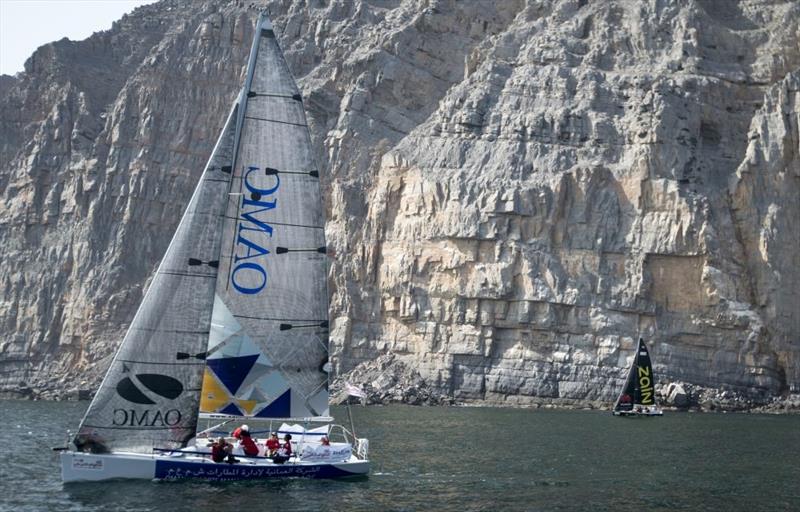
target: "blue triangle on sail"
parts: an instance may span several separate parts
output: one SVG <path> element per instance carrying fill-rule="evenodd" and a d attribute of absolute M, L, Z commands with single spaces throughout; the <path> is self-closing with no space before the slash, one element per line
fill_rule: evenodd
<path fill-rule="evenodd" d="M 243 416 L 244 415 L 242 411 L 233 403 L 231 403 L 228 405 L 223 409 L 219 411 L 219 413 L 239 416 Z"/>
<path fill-rule="evenodd" d="M 259 417 L 274 417 L 285 418 L 290 416 L 291 406 L 291 389 L 289 389 L 254 416 Z"/>
<path fill-rule="evenodd" d="M 212 370 L 223 384 L 224 384 L 231 394 L 235 394 L 248 375 L 255 362 L 260 355 L 258 354 L 239 357 L 229 357 L 214 359 L 208 359 L 206 362 L 207 366 Z"/>

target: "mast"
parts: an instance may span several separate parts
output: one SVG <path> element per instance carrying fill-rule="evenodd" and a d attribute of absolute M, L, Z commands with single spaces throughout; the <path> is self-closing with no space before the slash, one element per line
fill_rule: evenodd
<path fill-rule="evenodd" d="M 238 160 L 238 156 L 242 129 L 244 122 L 248 99 L 248 93 L 251 88 L 258 52 L 258 44 L 262 30 L 272 30 L 272 23 L 263 11 L 259 15 L 254 31 L 254 35 L 249 56 L 245 81 L 237 100 L 240 107 L 238 112 L 234 142 L 234 152 L 231 165 L 235 170 Z"/>
<path fill-rule="evenodd" d="M 641 391 L 638 378 L 639 365 L 640 353 L 642 346 L 642 340 L 640 337 L 637 344 L 636 352 L 632 367 L 633 383 L 634 383 L 633 394 L 633 402 L 634 410 L 637 405 L 641 403 Z"/>

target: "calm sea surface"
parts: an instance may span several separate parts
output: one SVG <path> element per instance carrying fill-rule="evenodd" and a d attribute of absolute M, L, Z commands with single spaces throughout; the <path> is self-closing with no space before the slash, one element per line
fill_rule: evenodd
<path fill-rule="evenodd" d="M 370 437 L 373 470 L 369 479 L 358 481 L 299 480 L 221 483 L 191 482 L 160 483 L 141 481 L 62 485 L 57 458 L 48 448 L 63 442 L 65 430 L 75 429 L 88 403 L 0 401 L 0 446 L 7 448 L 0 466 L 0 509 L 19 511 L 164 511 L 218 512 L 227 510 L 300 511 L 448 511 L 671 510 L 767 511 L 800 509 L 800 416 L 669 413 L 662 418 L 644 419 L 614 418 L 607 412 L 462 408 L 374 407 L 353 409 L 359 435 Z M 342 410 L 333 409 L 338 418 L 347 417 Z"/>

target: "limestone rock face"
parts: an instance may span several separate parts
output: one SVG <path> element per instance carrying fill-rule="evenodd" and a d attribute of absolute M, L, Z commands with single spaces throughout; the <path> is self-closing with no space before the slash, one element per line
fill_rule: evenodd
<path fill-rule="evenodd" d="M 393 353 L 380 356 L 374 360 L 364 362 L 360 364 L 344 376 L 333 381 L 329 387 L 333 403 L 344 403 L 348 401 L 361 402 L 365 404 L 383 404 L 400 402 L 412 405 L 452 405 L 453 400 L 439 390 L 433 389 L 429 386 L 427 381 L 412 367 Z M 361 390 L 366 396 L 363 400 L 357 397 L 350 397 L 344 385 L 349 381 L 358 382 L 362 384 Z"/>
<path fill-rule="evenodd" d="M 433 396 L 514 405 L 556 400 L 614 400 L 640 335 L 647 341 L 662 383 L 676 381 L 760 397 L 800 391 L 800 4 L 773 0 L 659 2 L 367 0 L 316 2 L 282 0 L 267 3 L 290 66 L 303 91 L 327 200 L 329 246 L 335 251 L 330 274 L 333 364 L 338 375 L 390 352 L 392 372 L 403 367 Z M 0 326 L 0 390 L 44 394 L 96 387 L 183 210 L 241 82 L 258 5 L 248 2 L 167 0 L 137 9 L 110 29 L 79 43 L 63 40 L 42 47 L 27 61 L 25 74 L 0 79 Z"/>

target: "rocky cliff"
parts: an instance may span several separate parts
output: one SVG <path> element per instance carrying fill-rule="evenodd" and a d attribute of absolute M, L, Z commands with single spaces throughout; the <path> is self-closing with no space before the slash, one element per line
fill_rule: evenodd
<path fill-rule="evenodd" d="M 757 399 L 800 391 L 800 4 L 774 0 L 650 2 L 566 0 L 530 1 L 343 0 L 247 2 L 165 0 L 141 8 L 83 42 L 58 41 L 37 49 L 21 75 L 0 80 L 0 290 L 0 388 L 46 396 L 96 386 L 178 221 L 241 81 L 257 8 L 268 6 L 291 68 L 303 91 L 327 198 L 329 244 L 335 252 L 330 276 L 333 360 L 337 374 L 374 375 L 363 368 L 385 353 L 430 395 L 458 400 L 509 404 L 612 399 L 619 389 L 638 335 L 648 340 L 663 384 L 677 380 Z"/>

